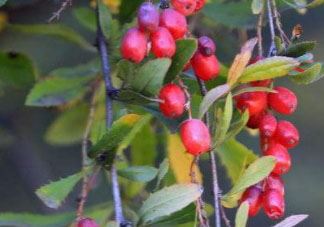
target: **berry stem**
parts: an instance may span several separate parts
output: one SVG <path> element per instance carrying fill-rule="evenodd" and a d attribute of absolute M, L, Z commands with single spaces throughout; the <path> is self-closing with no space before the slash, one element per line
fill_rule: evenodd
<path fill-rule="evenodd" d="M 72 1 L 74 0 L 67 0 L 63 1 L 60 7 L 57 11 L 53 13 L 51 17 L 48 19 L 48 23 L 50 23 L 54 21 L 55 19 L 58 20 L 60 18 L 61 14 L 68 6 L 72 6 Z"/>
<path fill-rule="evenodd" d="M 285 33 L 282 28 L 282 25 L 280 19 L 280 15 L 277 8 L 276 2 L 275 0 L 271 0 L 271 4 L 273 9 L 274 18 L 276 25 L 277 29 L 279 32 L 281 39 L 284 43 L 284 45 L 286 41 L 288 45 L 290 42 L 290 40 Z"/>
<path fill-rule="evenodd" d="M 192 119 L 191 102 L 191 96 L 189 90 L 188 92 L 188 88 L 184 83 L 180 76 L 178 76 L 178 81 L 179 85 L 183 90 L 186 96 L 187 100 L 186 104 L 185 105 L 186 111 L 187 109 L 189 119 Z"/>
<path fill-rule="evenodd" d="M 257 29 L 258 45 L 258 54 L 259 56 L 263 56 L 263 48 L 262 43 L 263 45 L 262 29 L 264 14 L 264 9 L 262 9 L 261 13 L 259 15 L 257 25 Z"/>
<path fill-rule="evenodd" d="M 267 0 L 267 8 L 269 24 L 271 37 L 271 44 L 269 49 L 268 56 L 269 57 L 274 54 L 274 56 L 276 51 L 275 42 L 275 32 L 273 18 L 273 14 L 270 0 Z"/>

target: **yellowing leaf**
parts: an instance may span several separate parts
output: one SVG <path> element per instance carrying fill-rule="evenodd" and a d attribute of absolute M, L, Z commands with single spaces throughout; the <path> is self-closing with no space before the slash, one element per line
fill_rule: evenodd
<path fill-rule="evenodd" d="M 180 137 L 176 134 L 169 134 L 168 137 L 168 146 L 167 144 L 168 155 L 170 166 L 178 183 L 189 183 L 191 182 L 190 171 L 191 165 L 194 158 L 193 156 L 187 153 L 185 148 L 182 143 Z M 202 178 L 201 173 L 198 167 L 196 165 L 194 168 L 196 180 L 199 182 L 202 182 Z"/>

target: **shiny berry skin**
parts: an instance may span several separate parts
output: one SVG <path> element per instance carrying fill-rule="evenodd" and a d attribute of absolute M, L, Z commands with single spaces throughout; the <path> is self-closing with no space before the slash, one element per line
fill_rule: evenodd
<path fill-rule="evenodd" d="M 242 203 L 246 201 L 249 203 L 249 216 L 252 217 L 258 214 L 259 211 L 262 205 L 262 191 L 259 187 L 255 186 L 252 186 L 247 189 L 246 189 L 241 198 L 240 201 Z"/>
<path fill-rule="evenodd" d="M 206 36 L 203 36 L 198 39 L 198 49 L 201 54 L 205 56 L 210 56 L 214 54 L 216 50 L 216 46 L 213 40 L 210 38 Z"/>
<path fill-rule="evenodd" d="M 83 218 L 85 219 L 81 219 L 79 222 L 78 220 L 77 227 L 99 227 L 99 226 L 93 219 L 89 218 Z"/>
<path fill-rule="evenodd" d="M 137 17 L 139 28 L 143 31 L 153 32 L 158 29 L 159 23 L 159 12 L 155 5 L 149 2 L 143 2 L 139 8 Z"/>
<path fill-rule="evenodd" d="M 152 49 L 151 49 L 154 55 L 158 58 L 168 57 L 171 58 L 175 53 L 176 49 L 176 45 L 174 40 L 172 36 L 169 31 L 165 28 L 163 27 L 159 27 L 156 31 L 151 34 Z"/>
<path fill-rule="evenodd" d="M 247 123 L 247 127 L 253 129 L 258 129 L 259 127 L 260 122 L 262 118 L 265 114 L 264 112 L 260 112 L 260 113 L 250 116 L 249 115 L 249 119 Z"/>
<path fill-rule="evenodd" d="M 263 195 L 263 207 L 266 215 L 271 219 L 277 219 L 281 218 L 284 214 L 285 210 L 285 204 L 284 197 L 279 191 L 275 190 L 267 190 L 269 191 L 265 191 Z"/>
<path fill-rule="evenodd" d="M 218 60 L 215 55 L 207 56 L 202 55 L 201 53 L 197 52 L 193 57 L 191 61 L 192 66 L 196 76 L 200 79 L 204 81 L 206 81 L 217 78 L 219 74 L 220 70 L 220 66 Z"/>
<path fill-rule="evenodd" d="M 175 118 L 181 116 L 183 113 L 185 108 L 186 99 L 184 91 L 178 86 L 175 84 L 170 84 L 172 83 L 165 85 L 160 91 L 159 95 L 159 99 L 165 102 L 159 104 L 160 109 L 164 116 L 171 118 Z"/>
<path fill-rule="evenodd" d="M 140 30 L 136 28 L 132 28 L 126 32 L 122 40 L 121 47 L 121 53 L 123 58 L 129 60 L 130 60 L 136 63 L 140 63 L 144 58 L 146 56 L 147 48 L 147 39 L 144 33 L 140 31 Z"/>
<path fill-rule="evenodd" d="M 285 192 L 284 187 L 284 183 L 280 176 L 281 175 L 279 175 L 272 173 L 266 178 L 264 185 L 264 191 L 275 190 L 279 191 L 284 197 Z"/>
<path fill-rule="evenodd" d="M 160 16 L 160 26 L 163 27 L 167 28 L 175 40 L 182 38 L 183 38 L 187 31 L 187 22 L 185 16 L 184 16 L 177 11 L 173 9 L 166 9 L 164 10 L 163 10 Z"/>
<path fill-rule="evenodd" d="M 249 115 L 252 116 L 260 113 L 264 111 L 267 107 L 267 96 L 265 92 L 247 92 L 236 96 L 236 107 L 242 111 L 246 110 L 246 108 L 249 112 Z"/>
<path fill-rule="evenodd" d="M 280 144 L 276 143 L 278 144 L 272 144 L 267 148 L 269 149 L 265 150 L 264 155 L 269 156 L 274 156 L 276 160 L 276 163 L 274 168 L 272 172 L 273 173 L 280 175 L 287 173 L 290 169 L 291 165 L 291 159 L 290 155 L 285 147 Z"/>
<path fill-rule="evenodd" d="M 293 113 L 296 110 L 298 101 L 296 95 L 290 90 L 284 87 L 275 87 L 274 90 L 278 92 L 276 93 L 269 93 L 268 97 L 269 107 L 277 112 L 282 114 L 289 115 Z"/>
<path fill-rule="evenodd" d="M 174 8 L 179 12 L 184 15 L 187 16 L 191 14 L 195 11 L 196 7 L 196 0 L 171 0 L 171 3 Z"/>
<path fill-rule="evenodd" d="M 196 156 L 204 153 L 209 151 L 211 147 L 211 139 L 208 127 L 206 126 L 204 122 L 198 119 L 190 119 L 183 122 L 180 127 L 180 133 L 181 139 L 187 151 L 191 154 Z"/>
<path fill-rule="evenodd" d="M 259 127 L 260 132 L 261 136 L 265 137 L 269 137 L 273 136 L 276 130 L 277 126 L 277 122 L 276 118 L 272 115 L 271 114 L 267 114 L 263 116 L 262 116 L 260 120 Z"/>
<path fill-rule="evenodd" d="M 287 148 L 293 148 L 297 145 L 298 145 L 300 138 L 299 133 L 297 129 L 292 123 L 288 121 L 283 120 L 278 122 L 276 131 L 274 137 L 274 138 L 277 142 L 281 144 Z"/>
<path fill-rule="evenodd" d="M 271 84 L 273 80 L 271 79 L 267 79 L 265 80 L 261 80 L 250 82 L 250 85 L 254 87 L 269 87 Z"/>
<path fill-rule="evenodd" d="M 196 7 L 194 11 L 195 12 L 197 12 L 201 10 L 204 6 L 206 2 L 206 0 L 196 0 Z"/>

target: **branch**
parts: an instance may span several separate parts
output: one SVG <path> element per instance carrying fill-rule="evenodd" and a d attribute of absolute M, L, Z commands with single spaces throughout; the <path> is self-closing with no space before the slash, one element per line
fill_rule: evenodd
<path fill-rule="evenodd" d="M 272 7 L 273 9 L 274 17 L 277 29 L 279 32 L 281 39 L 285 44 L 286 41 L 288 45 L 290 42 L 290 40 L 285 33 L 282 28 L 282 25 L 280 19 L 280 15 L 277 8 L 275 0 L 271 0 Z"/>
<path fill-rule="evenodd" d="M 258 54 L 260 57 L 263 56 L 263 45 L 262 47 L 263 42 L 262 33 L 262 29 L 264 14 L 264 10 L 263 8 L 259 16 L 257 24 L 257 29 L 258 45 Z"/>
<path fill-rule="evenodd" d="M 53 14 L 48 20 L 48 23 L 50 23 L 56 19 L 57 20 L 59 19 L 61 14 L 68 6 L 72 6 L 72 1 L 74 0 L 67 0 L 63 1 L 60 8 L 55 12 Z"/>
<path fill-rule="evenodd" d="M 275 44 L 275 32 L 274 28 L 273 17 L 272 8 L 270 2 L 272 0 L 267 0 L 267 5 L 268 17 L 270 30 L 271 38 L 271 43 L 268 55 L 268 57 L 272 55 L 273 53 L 274 55 L 276 51 Z"/>

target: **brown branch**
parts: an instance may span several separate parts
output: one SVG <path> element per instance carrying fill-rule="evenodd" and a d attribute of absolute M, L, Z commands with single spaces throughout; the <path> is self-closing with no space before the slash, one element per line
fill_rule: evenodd
<path fill-rule="evenodd" d="M 262 30 L 264 14 L 264 10 L 263 8 L 259 16 L 257 24 L 257 29 L 258 45 L 258 54 L 260 57 L 263 56 L 263 47 L 262 43 L 263 45 Z"/>
<path fill-rule="evenodd" d="M 273 13 L 270 1 L 272 0 L 267 0 L 267 8 L 269 24 L 271 37 L 271 43 L 268 54 L 268 57 L 274 54 L 275 55 L 276 55 L 275 38 L 275 32 L 273 20 Z"/>
<path fill-rule="evenodd" d="M 54 21 L 55 19 L 58 20 L 59 20 L 60 16 L 64 10 L 66 10 L 68 6 L 72 6 L 72 1 L 74 0 L 64 0 L 61 5 L 59 9 L 55 12 L 53 14 L 48 20 L 48 23 L 50 23 Z"/>
<path fill-rule="evenodd" d="M 282 25 L 280 19 L 280 14 L 277 8 L 275 0 L 271 0 L 271 4 L 273 9 L 273 16 L 275 21 L 276 27 L 279 32 L 280 37 L 281 39 L 284 43 L 285 45 L 286 43 L 288 44 L 290 43 L 290 39 L 289 39 L 284 31 L 283 32 Z"/>
<path fill-rule="evenodd" d="M 231 227 L 231 225 L 230 221 L 227 217 L 225 210 L 223 206 L 220 206 L 221 208 L 222 219 L 223 219 L 225 224 L 227 227 Z"/>

